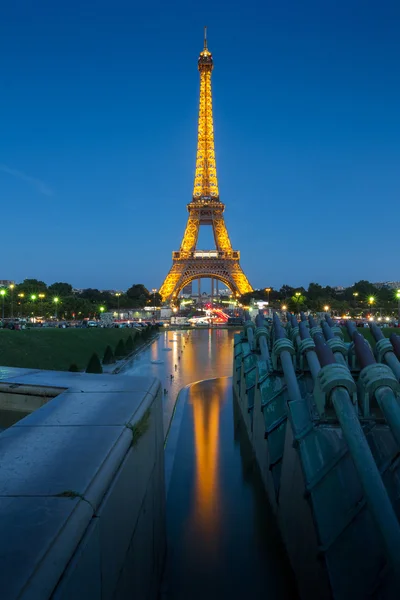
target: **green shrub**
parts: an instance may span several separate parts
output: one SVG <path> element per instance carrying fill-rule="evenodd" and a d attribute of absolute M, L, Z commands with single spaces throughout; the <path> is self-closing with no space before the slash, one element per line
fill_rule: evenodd
<path fill-rule="evenodd" d="M 105 350 L 102 363 L 106 365 L 112 364 L 115 363 L 115 359 L 114 354 L 109 344 L 106 348 Z"/>
<path fill-rule="evenodd" d="M 133 339 L 131 335 L 130 334 L 126 341 L 125 346 L 126 351 L 127 355 L 131 354 L 133 352 L 134 348 L 134 344 Z"/>
<path fill-rule="evenodd" d="M 72 364 L 71 364 L 68 370 L 71 372 L 79 372 L 78 366 L 74 363 Z"/>
<path fill-rule="evenodd" d="M 95 353 L 93 353 L 89 361 L 86 369 L 86 373 L 94 373 L 99 374 L 103 372 L 102 366 L 99 359 L 98 355 Z"/>
<path fill-rule="evenodd" d="M 120 359 L 126 356 L 126 350 L 125 345 L 123 340 L 121 339 L 118 343 L 115 350 L 115 355 L 116 359 Z"/>
<path fill-rule="evenodd" d="M 142 341 L 142 333 L 141 331 L 137 331 L 134 336 L 133 341 L 134 346 L 138 346 Z"/>

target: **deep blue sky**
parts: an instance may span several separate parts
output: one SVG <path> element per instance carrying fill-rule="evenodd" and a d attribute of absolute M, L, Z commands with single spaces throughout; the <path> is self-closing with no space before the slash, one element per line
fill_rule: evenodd
<path fill-rule="evenodd" d="M 124 288 L 137 281 L 158 288 L 171 265 L 171 251 L 179 248 L 187 217 L 186 205 L 191 199 L 195 160 L 199 85 L 196 59 L 202 47 L 202 26 L 209 25 L 209 47 L 214 56 L 213 89 L 217 168 L 221 199 L 226 205 L 226 220 L 233 246 L 241 251 L 242 265 L 254 287 L 309 284 L 310 280 L 332 285 L 347 285 L 358 279 L 383 280 L 400 279 L 398 252 L 400 172 L 400 2 L 363 0 L 268 1 L 166 2 L 17 0 L 2 6 L 0 22 L 0 194 L 2 210 L 2 255 L 1 278 L 37 277 L 46 281 L 65 280 L 77 287 Z"/>

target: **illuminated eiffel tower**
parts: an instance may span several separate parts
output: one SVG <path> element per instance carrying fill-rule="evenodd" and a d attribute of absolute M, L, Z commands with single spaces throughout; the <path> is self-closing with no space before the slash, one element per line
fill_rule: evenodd
<path fill-rule="evenodd" d="M 204 278 L 221 280 L 236 296 L 253 291 L 239 263 L 240 253 L 232 248 L 223 215 L 225 205 L 220 201 L 219 196 L 215 157 L 212 106 L 211 73 L 213 69 L 213 58 L 208 48 L 205 27 L 204 40 L 204 47 L 198 59 L 198 67 L 200 74 L 200 100 L 198 126 L 198 136 L 196 168 L 192 201 L 187 205 L 189 216 L 180 250 L 172 252 L 173 264 L 159 292 L 164 302 L 177 297 L 182 288 L 193 280 Z M 205 225 L 212 226 L 216 249 L 207 251 L 197 250 L 199 227 Z"/>

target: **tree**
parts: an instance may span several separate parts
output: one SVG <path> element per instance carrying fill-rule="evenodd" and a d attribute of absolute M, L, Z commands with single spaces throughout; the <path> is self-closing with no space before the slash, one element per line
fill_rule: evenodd
<path fill-rule="evenodd" d="M 288 303 L 288 307 L 291 312 L 295 313 L 299 313 L 307 309 L 306 302 L 306 297 L 300 293 L 298 295 L 294 294 L 289 300 Z"/>
<path fill-rule="evenodd" d="M 79 370 L 78 366 L 74 363 L 72 364 L 71 364 L 68 370 L 71 372 L 79 372 Z"/>
<path fill-rule="evenodd" d="M 126 294 L 132 303 L 132 307 L 143 308 L 147 304 L 148 300 L 151 300 L 151 296 L 149 292 L 146 287 L 142 284 L 134 284 L 127 290 Z"/>
<path fill-rule="evenodd" d="M 285 284 L 285 285 L 282 286 L 279 291 L 281 298 L 285 300 L 286 299 L 294 294 L 295 288 L 292 287 Z"/>
<path fill-rule="evenodd" d="M 48 292 L 53 295 L 56 296 L 66 297 L 72 295 L 72 290 L 73 290 L 72 286 L 68 283 L 60 282 L 55 282 L 48 287 Z"/>
<path fill-rule="evenodd" d="M 324 295 L 324 290 L 321 285 L 320 285 L 316 283 L 310 283 L 308 289 L 307 293 L 307 297 L 311 300 L 316 300 Z"/>
<path fill-rule="evenodd" d="M 82 291 L 80 295 L 81 298 L 86 299 L 92 302 L 97 303 L 101 303 L 103 299 L 103 294 L 98 289 L 88 288 Z"/>
<path fill-rule="evenodd" d="M 89 361 L 86 369 L 86 373 L 90 373 L 101 374 L 103 371 L 98 355 L 95 353 L 93 353 Z"/>
<path fill-rule="evenodd" d="M 106 365 L 115 363 L 114 353 L 113 352 L 109 344 L 107 346 L 104 353 L 103 359 L 102 363 Z"/>
<path fill-rule="evenodd" d="M 115 357 L 118 359 L 120 359 L 126 356 L 126 350 L 125 345 L 123 340 L 121 338 L 118 343 L 115 350 Z"/>
<path fill-rule="evenodd" d="M 132 353 L 134 349 L 134 346 L 133 339 L 131 335 L 129 335 L 126 341 L 125 347 L 126 351 L 127 356 L 128 355 Z"/>
<path fill-rule="evenodd" d="M 47 293 L 47 285 L 43 281 L 35 279 L 26 279 L 21 283 L 19 283 L 14 291 L 16 294 L 20 293 L 24 293 L 26 298 L 33 294 L 43 293 Z"/>

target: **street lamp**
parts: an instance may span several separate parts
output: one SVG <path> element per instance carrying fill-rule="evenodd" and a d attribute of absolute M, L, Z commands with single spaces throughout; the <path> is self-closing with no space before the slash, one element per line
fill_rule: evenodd
<path fill-rule="evenodd" d="M 45 298 L 45 294 L 43 293 L 39 293 L 38 296 L 40 300 L 41 304 L 40 305 L 40 309 L 43 317 L 43 298 Z"/>
<path fill-rule="evenodd" d="M 286 305 L 282 305 L 281 309 L 284 311 L 288 310 L 287 309 L 287 306 Z"/>
<path fill-rule="evenodd" d="M 327 312 L 329 311 L 330 307 L 327 305 L 324 306 L 324 311 Z"/>
<path fill-rule="evenodd" d="M 295 292 L 295 296 L 298 297 L 301 295 L 301 292 Z"/>
<path fill-rule="evenodd" d="M 370 308 L 371 314 L 372 316 L 372 306 L 375 301 L 375 298 L 372 296 L 370 296 L 368 300 Z"/>
<path fill-rule="evenodd" d="M 101 314 L 105 311 L 105 307 L 104 306 L 100 306 L 99 309 Z"/>
<path fill-rule="evenodd" d="M 0 292 L 1 297 L 2 295 L 2 319 L 4 322 L 4 301 L 6 293 L 5 289 L 1 289 Z"/>
<path fill-rule="evenodd" d="M 398 300 L 398 319 L 400 322 L 400 290 L 397 290 L 396 295 L 396 296 Z"/>
<path fill-rule="evenodd" d="M 265 288 L 265 292 L 266 291 L 268 295 L 267 300 L 269 305 L 269 296 L 271 289 L 272 288 Z"/>
<path fill-rule="evenodd" d="M 54 296 L 53 301 L 55 304 L 55 316 L 56 320 L 58 316 L 58 307 L 57 305 L 59 301 L 59 298 Z"/>
<path fill-rule="evenodd" d="M 36 294 L 32 294 L 30 297 L 33 302 L 37 299 L 37 295 Z M 33 316 L 35 316 L 34 311 L 33 309 Z"/>
<path fill-rule="evenodd" d="M 153 294 L 153 303 L 155 309 L 155 295 L 157 292 L 157 288 L 152 288 L 152 290 L 151 290 Z"/>
<path fill-rule="evenodd" d="M 15 284 L 10 284 L 9 289 L 10 287 L 11 293 L 11 318 L 13 318 L 13 291 L 15 287 Z"/>
<path fill-rule="evenodd" d="M 21 317 L 23 313 L 22 312 L 22 305 L 23 299 L 25 295 L 24 293 L 19 293 L 18 296 L 21 300 L 20 299 L 21 309 Z"/>
<path fill-rule="evenodd" d="M 117 297 L 117 301 L 118 313 L 119 313 L 120 300 L 120 296 L 123 294 L 120 292 L 116 292 L 115 295 Z"/>

